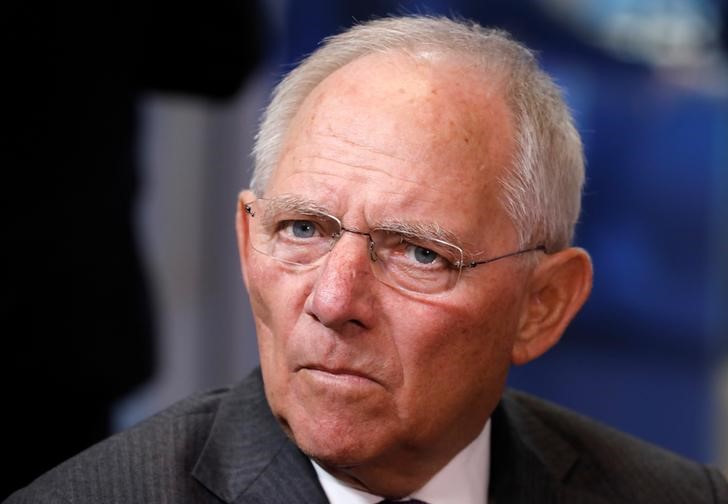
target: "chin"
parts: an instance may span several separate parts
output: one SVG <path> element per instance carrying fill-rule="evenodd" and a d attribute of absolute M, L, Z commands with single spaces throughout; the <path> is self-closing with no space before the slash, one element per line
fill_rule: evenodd
<path fill-rule="evenodd" d="M 373 428 L 361 422 L 353 422 L 349 419 L 339 419 L 333 418 L 312 420 L 308 418 L 299 419 L 291 418 L 286 423 L 288 433 L 300 449 L 308 456 L 320 462 L 324 465 L 343 468 L 358 466 L 374 459 L 381 455 L 391 443 L 387 441 L 392 437 L 380 428 Z"/>

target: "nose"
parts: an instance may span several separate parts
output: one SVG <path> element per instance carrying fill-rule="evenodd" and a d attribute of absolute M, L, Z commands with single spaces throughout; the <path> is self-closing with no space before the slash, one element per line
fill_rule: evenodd
<path fill-rule="evenodd" d="M 313 288 L 306 301 L 304 309 L 310 315 L 326 327 L 339 331 L 345 331 L 349 328 L 367 328 L 372 326 L 375 300 L 373 290 L 374 277 L 371 270 L 367 236 L 345 232 L 325 258 L 320 268 Z"/>

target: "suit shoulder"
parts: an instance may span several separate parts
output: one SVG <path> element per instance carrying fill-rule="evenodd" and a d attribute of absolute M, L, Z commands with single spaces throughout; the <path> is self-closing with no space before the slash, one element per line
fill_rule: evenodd
<path fill-rule="evenodd" d="M 234 390 L 228 387 L 194 395 L 180 401 L 129 429 L 112 436 L 92 446 L 41 476 L 28 486 L 12 495 L 6 503 L 40 502 L 47 503 L 76 502 L 141 502 L 147 500 L 146 496 L 178 490 L 180 486 L 195 486 L 187 480 L 208 436 L 220 405 Z"/>
<path fill-rule="evenodd" d="M 565 442 L 578 457 L 578 462 L 569 475 L 571 481 L 589 486 L 596 483 L 581 479 L 598 477 L 601 484 L 618 490 L 624 497 L 626 502 L 728 502 L 728 483 L 718 470 L 685 458 L 674 453 L 605 425 L 562 407 L 522 392 L 509 390 L 503 397 L 504 406 L 516 428 L 537 453 L 544 454 L 554 451 L 551 439 L 559 439 L 561 443 Z M 665 500 L 654 500 L 656 496 L 671 495 Z M 642 495 L 651 497 L 646 500 L 635 499 Z"/>

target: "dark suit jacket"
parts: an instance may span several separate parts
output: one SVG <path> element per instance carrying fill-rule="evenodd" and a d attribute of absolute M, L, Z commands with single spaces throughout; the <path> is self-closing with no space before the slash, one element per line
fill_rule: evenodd
<path fill-rule="evenodd" d="M 10 497 L 7 503 L 175 503 L 290 503 L 323 504 L 327 501 L 310 462 L 284 434 L 271 413 L 263 393 L 260 372 L 256 372 L 237 386 L 186 399 L 130 430 L 99 443 L 36 480 L 33 484 Z M 691 462 L 525 394 L 508 391 L 493 415 L 490 500 L 499 504 L 520 502 L 527 503 L 728 503 L 728 484 L 716 470 Z"/>

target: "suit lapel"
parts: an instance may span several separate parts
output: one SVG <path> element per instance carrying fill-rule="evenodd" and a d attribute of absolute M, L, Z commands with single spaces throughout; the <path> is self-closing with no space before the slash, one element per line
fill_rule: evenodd
<path fill-rule="evenodd" d="M 326 504 L 327 501 L 311 463 L 285 435 L 272 414 L 265 398 L 260 372 L 256 371 L 238 386 L 221 402 L 206 443 L 192 471 L 192 476 L 225 503 L 315 503 Z"/>
<path fill-rule="evenodd" d="M 507 392 L 492 415 L 491 460 L 491 468 L 489 495 L 489 503 L 501 504 L 506 503 L 590 503 L 597 504 L 606 501 L 582 488 L 572 488 L 568 483 L 570 475 L 579 469 L 581 458 L 578 451 L 557 433 L 544 424 L 539 418 L 533 415 Z"/>
<path fill-rule="evenodd" d="M 276 456 L 272 458 L 271 463 L 262 471 L 260 475 L 235 502 L 240 503 L 267 503 L 282 504 L 295 503 L 318 504 L 328 504 L 328 500 L 324 493 L 314 469 L 310 462 L 292 442 L 285 442 Z"/>

